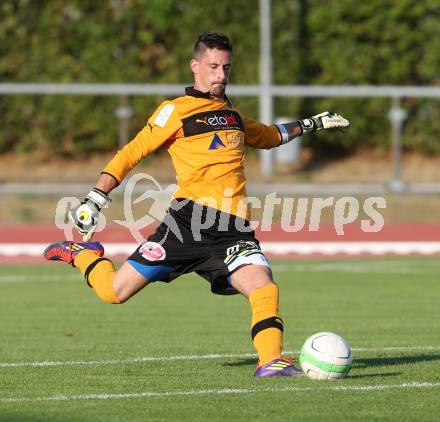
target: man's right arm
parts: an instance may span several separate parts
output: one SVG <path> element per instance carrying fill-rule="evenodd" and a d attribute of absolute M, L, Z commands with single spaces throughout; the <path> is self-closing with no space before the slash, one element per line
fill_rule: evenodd
<path fill-rule="evenodd" d="M 131 142 L 124 146 L 104 168 L 102 173 L 106 173 L 114 177 L 118 183 L 121 183 L 128 173 L 144 158 L 160 147 L 164 142 L 173 137 L 182 126 L 182 121 L 174 103 L 170 101 L 164 101 L 158 108 L 148 121 L 146 126 L 141 130 Z M 106 179 L 106 183 L 112 183 Z"/>
<path fill-rule="evenodd" d="M 123 147 L 106 166 L 99 177 L 95 186 L 81 203 L 80 205 L 72 209 L 69 213 L 69 218 L 83 237 L 84 242 L 90 240 L 96 228 L 98 220 L 99 214 L 102 208 L 107 206 L 111 201 L 108 195 L 125 177 L 130 170 L 142 159 L 161 146 L 166 140 L 170 138 L 181 128 L 182 124 L 179 114 L 174 104 L 169 101 L 162 103 L 148 121 L 147 125 L 143 128 L 131 142 Z"/>

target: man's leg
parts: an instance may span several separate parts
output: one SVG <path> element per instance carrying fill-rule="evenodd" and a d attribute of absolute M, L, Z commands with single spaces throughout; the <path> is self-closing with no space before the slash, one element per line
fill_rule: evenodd
<path fill-rule="evenodd" d="M 104 251 L 102 245 L 97 242 L 76 243 L 74 242 L 60 242 L 48 246 L 43 255 L 49 260 L 62 261 L 71 264 L 79 269 L 84 276 L 87 282 L 95 291 L 98 296 L 105 302 L 116 304 L 123 303 L 149 283 L 148 278 L 143 275 L 134 268 L 129 262 L 125 262 L 117 272 L 111 260 L 102 257 Z"/>
<path fill-rule="evenodd" d="M 125 262 L 117 272 L 112 262 L 106 258 L 94 258 L 87 250 L 78 254 L 73 263 L 78 268 L 85 277 L 88 283 L 102 300 L 109 303 L 119 304 L 124 302 L 134 295 L 140 290 L 150 283 L 137 271 L 136 271 L 130 263 Z"/>
<path fill-rule="evenodd" d="M 277 358 L 281 355 L 283 336 L 283 324 L 279 315 L 278 306 L 279 302 L 278 287 L 272 280 L 270 268 L 258 265 L 247 265 L 240 268 L 233 273 L 231 279 L 232 286 L 249 300 L 252 312 L 252 336 L 254 344 L 259 356 L 259 364 L 263 365 Z"/>
<path fill-rule="evenodd" d="M 141 275 L 129 262 L 125 262 L 118 271 L 117 271 L 113 280 L 113 288 L 117 297 L 121 304 L 133 296 L 139 291 L 145 287 L 150 283 L 148 279 Z"/>
<path fill-rule="evenodd" d="M 278 286 L 273 281 L 270 268 L 265 266 L 252 264 L 243 266 L 232 273 L 231 280 L 231 285 L 248 299 L 250 303 L 252 312 L 252 338 L 259 357 L 259 362 L 256 376 L 292 375 L 295 376 L 301 375 L 301 371 L 294 366 L 293 363 L 285 359 L 281 358 L 281 354 L 283 343 L 283 322 L 278 312 L 279 298 Z"/>

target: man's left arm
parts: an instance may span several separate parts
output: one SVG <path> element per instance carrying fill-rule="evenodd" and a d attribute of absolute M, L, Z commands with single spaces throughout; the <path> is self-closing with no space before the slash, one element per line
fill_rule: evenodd
<path fill-rule="evenodd" d="M 323 129 L 336 129 L 343 130 L 349 128 L 349 121 L 336 113 L 327 111 L 314 116 L 294 122 L 275 125 L 281 133 L 281 144 L 284 144 L 305 133 L 322 130 Z"/>
<path fill-rule="evenodd" d="M 349 127 L 349 121 L 343 117 L 333 112 L 324 112 L 317 115 L 304 119 L 293 122 L 271 125 L 265 125 L 248 118 L 244 119 L 246 130 L 246 143 L 256 148 L 269 149 L 284 144 L 305 133 L 309 132 L 318 131 L 324 129 L 338 129 L 342 130 Z"/>

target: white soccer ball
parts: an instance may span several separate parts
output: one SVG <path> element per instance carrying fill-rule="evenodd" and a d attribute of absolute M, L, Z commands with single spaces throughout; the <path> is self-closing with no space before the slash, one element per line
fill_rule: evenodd
<path fill-rule="evenodd" d="M 346 377 L 352 365 L 352 355 L 350 347 L 344 338 L 332 332 L 319 332 L 309 337 L 305 342 L 301 350 L 300 357 L 300 364 L 305 375 L 312 379 L 337 379 Z"/>

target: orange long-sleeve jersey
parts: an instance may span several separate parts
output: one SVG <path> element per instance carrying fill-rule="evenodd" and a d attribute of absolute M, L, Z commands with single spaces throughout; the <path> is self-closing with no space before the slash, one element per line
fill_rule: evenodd
<path fill-rule="evenodd" d="M 176 173 L 178 188 L 173 198 L 188 198 L 192 200 L 242 218 L 249 219 L 249 208 L 243 200 L 246 196 L 243 162 L 245 155 L 245 144 L 257 148 L 272 148 L 280 145 L 281 137 L 279 130 L 273 125 L 264 125 L 244 116 L 232 106 L 228 99 L 215 100 L 191 87 L 186 89 L 186 95 L 170 101 L 164 101 L 148 120 L 147 124 L 130 143 L 123 147 L 102 171 L 113 176 L 118 182 L 122 181 L 130 170 L 149 154 L 164 145 L 171 156 Z"/>

